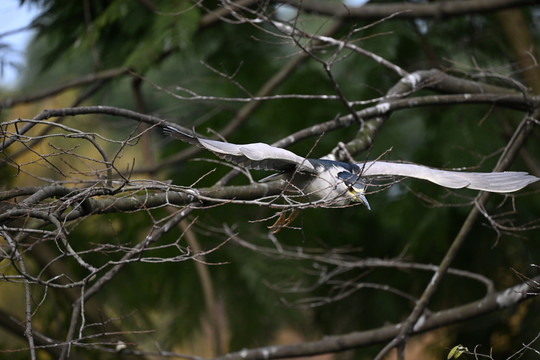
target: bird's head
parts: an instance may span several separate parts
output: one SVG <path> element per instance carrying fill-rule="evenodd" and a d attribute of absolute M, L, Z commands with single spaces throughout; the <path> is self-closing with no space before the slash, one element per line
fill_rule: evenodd
<path fill-rule="evenodd" d="M 365 196 L 365 192 L 366 186 L 363 180 L 359 176 L 352 173 L 348 171 L 342 171 L 337 174 L 338 177 L 348 189 L 344 195 L 352 202 L 359 202 L 366 206 L 370 211 L 370 206 Z"/>

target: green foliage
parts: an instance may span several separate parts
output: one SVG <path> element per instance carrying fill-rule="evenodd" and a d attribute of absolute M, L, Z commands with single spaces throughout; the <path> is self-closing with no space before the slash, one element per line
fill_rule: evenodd
<path fill-rule="evenodd" d="M 469 352 L 468 348 L 461 345 L 457 345 L 451 349 L 447 356 L 447 359 L 455 358 L 456 359 L 460 357 L 464 352 Z"/>
<path fill-rule="evenodd" d="M 39 37 L 46 37 L 50 47 L 42 55 L 42 70 L 49 67 L 70 53 L 85 53 L 92 56 L 99 67 L 106 68 L 121 66 L 131 67 L 140 72 L 145 72 L 165 55 L 173 51 L 184 50 L 189 47 L 192 37 L 198 26 L 199 12 L 191 7 L 191 3 L 182 0 L 172 1 L 155 1 L 157 15 L 140 3 L 126 0 L 107 1 L 103 0 L 89 1 L 87 10 L 81 2 L 63 1 L 43 1 L 43 13 L 34 22 L 43 27 L 43 31 L 39 32 Z"/>

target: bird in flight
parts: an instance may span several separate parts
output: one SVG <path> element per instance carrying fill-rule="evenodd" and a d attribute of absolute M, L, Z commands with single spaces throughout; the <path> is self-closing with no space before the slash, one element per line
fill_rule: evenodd
<path fill-rule="evenodd" d="M 502 172 L 467 172 L 442 170 L 416 164 L 382 161 L 378 160 L 355 164 L 325 159 L 315 159 L 302 157 L 288 150 L 263 143 L 235 144 L 201 138 L 193 134 L 187 133 L 171 126 L 166 126 L 163 131 L 168 135 L 211 151 L 221 158 L 238 165 L 248 168 L 275 171 L 286 176 L 294 188 L 302 193 L 312 202 L 320 202 L 334 206 L 343 206 L 353 202 L 359 202 L 370 208 L 365 195 L 366 191 L 366 184 L 362 178 L 376 176 L 393 176 L 410 177 L 429 181 L 441 186 L 454 189 L 466 188 L 475 190 L 499 193 L 507 193 L 517 191 L 540 179 L 525 172 L 506 171 Z"/>

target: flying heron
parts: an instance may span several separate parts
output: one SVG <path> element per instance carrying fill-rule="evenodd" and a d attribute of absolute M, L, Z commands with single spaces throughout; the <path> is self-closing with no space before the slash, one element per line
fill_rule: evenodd
<path fill-rule="evenodd" d="M 497 193 L 507 193 L 517 191 L 540 179 L 525 172 L 506 171 L 502 172 L 467 172 L 442 170 L 416 164 L 382 161 L 378 160 L 361 163 L 350 163 L 324 159 L 305 158 L 285 149 L 276 147 L 263 143 L 235 144 L 201 138 L 193 134 L 188 133 L 171 126 L 166 126 L 164 130 L 166 134 L 181 140 L 209 150 L 221 158 L 238 165 L 249 168 L 275 171 L 285 176 L 290 182 L 294 188 L 298 190 L 312 202 L 323 202 L 328 205 L 337 206 L 343 206 L 353 202 L 360 202 L 370 209 L 366 195 L 366 183 L 361 179 L 370 176 L 396 176 L 409 177 L 426 180 L 441 186 L 454 189 L 464 188 Z M 279 225 L 278 229 L 294 220 L 295 214 L 285 220 L 280 218 L 273 227 Z"/>

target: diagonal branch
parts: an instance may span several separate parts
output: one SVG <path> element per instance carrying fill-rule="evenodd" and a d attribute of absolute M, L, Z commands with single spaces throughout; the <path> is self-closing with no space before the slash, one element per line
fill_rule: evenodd
<path fill-rule="evenodd" d="M 396 337 L 381 350 L 375 359 L 381 359 L 385 357 L 392 348 L 403 345 L 408 337 L 420 323 L 420 318 L 449 268 L 471 230 L 476 220 L 481 213 L 480 209 L 485 205 L 491 193 L 481 192 L 475 200 L 476 206 L 472 208 L 468 216 L 456 237 L 439 266 L 439 270 L 433 275 L 429 284 L 411 313 L 401 327 L 399 332 Z M 516 130 L 512 138 L 501 155 L 494 171 L 505 171 L 513 161 L 519 151 L 524 145 L 527 139 L 531 134 L 534 128 L 535 120 L 540 115 L 540 111 L 536 111 L 532 116 L 526 115 Z"/>

